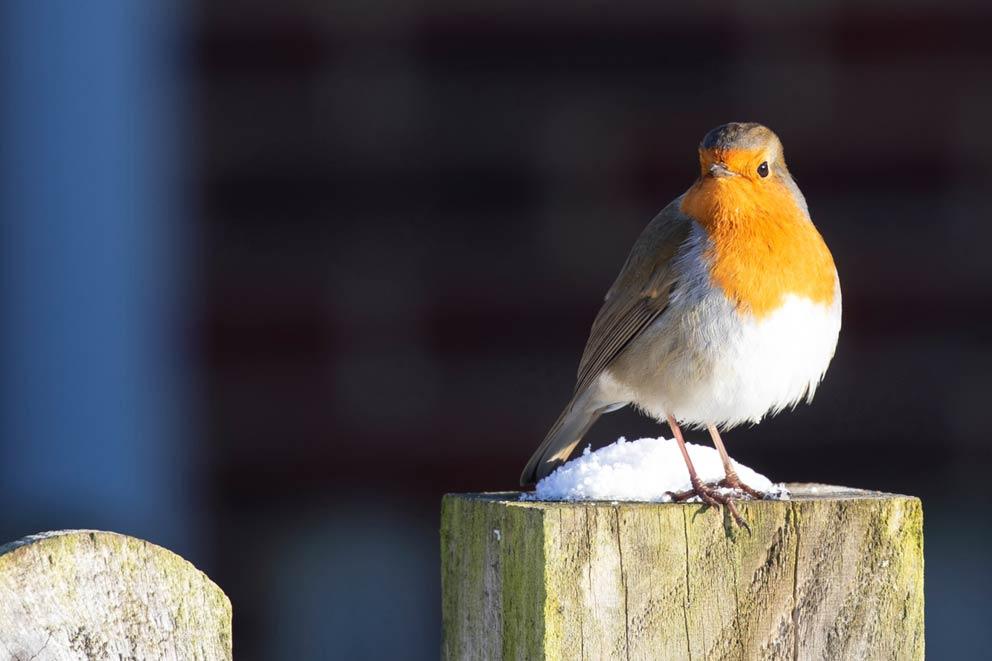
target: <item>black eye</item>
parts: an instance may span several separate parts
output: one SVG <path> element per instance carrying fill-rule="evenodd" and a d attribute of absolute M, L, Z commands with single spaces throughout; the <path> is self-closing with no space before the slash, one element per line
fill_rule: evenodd
<path fill-rule="evenodd" d="M 760 164 L 757 169 L 758 174 L 763 178 L 767 177 L 769 173 L 768 163 L 767 161 Z"/>

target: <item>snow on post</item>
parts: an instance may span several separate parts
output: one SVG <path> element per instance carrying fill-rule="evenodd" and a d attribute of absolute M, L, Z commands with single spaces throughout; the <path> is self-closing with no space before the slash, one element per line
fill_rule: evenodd
<path fill-rule="evenodd" d="M 546 501 L 524 500 L 517 494 L 447 494 L 442 501 L 441 534 L 443 629 L 443 659 L 606 659 L 813 659 L 923 659 L 924 651 L 922 506 L 917 498 L 821 485 L 789 484 L 790 500 L 743 501 L 737 505 L 750 524 L 750 533 L 701 504 L 588 500 Z"/>
<path fill-rule="evenodd" d="M 594 452 L 588 447 L 579 456 L 560 467 L 537 484 L 533 492 L 522 495 L 521 499 L 567 501 L 590 500 L 653 502 L 672 502 L 671 494 L 689 490 L 691 485 L 689 475 L 676 441 L 662 438 L 646 438 L 630 442 L 621 437 L 618 441 Z M 698 475 L 703 482 L 715 483 L 724 477 L 724 469 L 717 450 L 712 447 L 686 443 L 687 449 Z M 739 477 L 745 484 L 774 499 L 788 499 L 788 491 L 750 468 L 732 460 Z"/>
<path fill-rule="evenodd" d="M 218 586 L 186 560 L 165 549 L 132 537 L 100 531 L 60 531 L 33 535 L 0 548 L 0 658 L 49 660 L 104 659 L 153 659 L 228 660 L 232 659 L 232 604 Z"/>

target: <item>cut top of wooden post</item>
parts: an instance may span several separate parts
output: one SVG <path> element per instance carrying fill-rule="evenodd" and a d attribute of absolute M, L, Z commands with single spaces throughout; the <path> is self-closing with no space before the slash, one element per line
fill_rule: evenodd
<path fill-rule="evenodd" d="M 441 523 L 443 615 L 443 656 L 448 659 L 619 658 L 642 659 L 923 659 L 923 544 L 921 502 L 912 497 L 822 485 L 793 484 L 791 501 L 746 501 L 738 504 L 752 531 L 734 528 L 724 516 L 702 505 L 616 502 L 520 502 L 518 493 L 445 495 Z"/>
<path fill-rule="evenodd" d="M 82 530 L 36 534 L 0 548 L 0 659 L 187 659 L 202 660 L 231 659 L 231 603 L 219 587 L 189 562 L 166 549 L 135 538 L 114 533 Z"/>

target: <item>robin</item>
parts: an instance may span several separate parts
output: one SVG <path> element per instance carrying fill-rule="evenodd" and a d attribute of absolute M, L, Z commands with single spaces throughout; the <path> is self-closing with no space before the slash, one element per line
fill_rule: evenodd
<path fill-rule="evenodd" d="M 728 492 L 760 499 L 762 495 L 740 482 L 718 432 L 811 400 L 833 356 L 841 324 L 841 297 L 838 275 L 830 252 L 810 218 L 806 201 L 787 168 L 781 142 L 773 131 L 757 123 L 727 123 L 708 132 L 698 147 L 701 174 L 689 190 L 669 204 L 647 226 L 637 240 L 594 321 L 581 361 L 573 396 L 520 476 L 523 485 L 538 481 L 565 461 L 600 415 L 631 404 L 659 421 L 667 421 L 679 446 L 690 477 L 691 490 L 675 496 L 680 500 L 697 495 L 705 504 L 726 506 L 740 524 L 744 524 Z M 680 425 L 707 429 L 723 463 L 726 478 L 716 485 L 702 483 L 687 453 Z"/>

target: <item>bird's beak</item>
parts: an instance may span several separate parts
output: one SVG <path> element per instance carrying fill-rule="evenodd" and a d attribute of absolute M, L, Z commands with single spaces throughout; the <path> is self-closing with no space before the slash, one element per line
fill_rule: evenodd
<path fill-rule="evenodd" d="M 713 163 L 709 168 L 708 174 L 712 177 L 718 178 L 735 176 L 734 172 L 721 163 Z"/>

